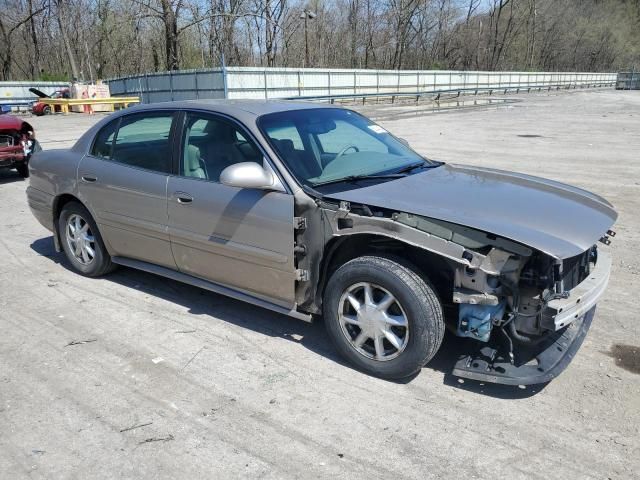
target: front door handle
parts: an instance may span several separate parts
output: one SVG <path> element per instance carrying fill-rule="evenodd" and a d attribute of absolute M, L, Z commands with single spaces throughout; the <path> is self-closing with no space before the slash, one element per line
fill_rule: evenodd
<path fill-rule="evenodd" d="M 183 204 L 193 203 L 193 198 L 190 194 L 183 192 L 174 192 L 174 197 L 178 203 Z"/>
<path fill-rule="evenodd" d="M 93 175 L 89 174 L 83 174 L 81 178 L 83 182 L 93 183 L 97 181 L 97 177 Z"/>

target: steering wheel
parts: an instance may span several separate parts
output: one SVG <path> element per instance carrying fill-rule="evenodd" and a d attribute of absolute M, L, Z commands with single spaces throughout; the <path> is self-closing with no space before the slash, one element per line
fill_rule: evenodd
<path fill-rule="evenodd" d="M 355 150 L 355 152 L 359 152 L 360 151 L 358 147 L 354 145 L 350 144 L 340 150 L 340 152 L 334 157 L 333 161 L 337 160 L 339 158 L 345 154 L 345 153 L 351 149 Z"/>

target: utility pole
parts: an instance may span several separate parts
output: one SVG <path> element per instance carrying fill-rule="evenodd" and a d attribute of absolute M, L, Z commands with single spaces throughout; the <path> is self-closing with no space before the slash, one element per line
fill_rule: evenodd
<path fill-rule="evenodd" d="M 304 26 L 305 48 L 305 60 L 303 66 L 304 68 L 309 67 L 310 63 L 309 56 L 308 35 L 307 24 L 308 20 L 312 20 L 316 18 L 316 13 L 306 9 L 304 9 L 300 15 L 300 19 L 304 19 Z"/>

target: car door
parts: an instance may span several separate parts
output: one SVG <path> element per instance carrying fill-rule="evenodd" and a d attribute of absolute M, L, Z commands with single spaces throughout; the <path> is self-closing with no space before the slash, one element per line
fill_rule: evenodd
<path fill-rule="evenodd" d="M 237 188 L 224 185 L 219 182 L 220 173 L 231 164 L 250 161 L 262 163 L 265 159 L 263 153 L 247 133 L 236 123 L 223 117 L 205 113 L 187 112 L 182 123 L 181 145 L 179 159 L 179 175 L 168 178 L 168 195 L 169 230 L 174 257 L 181 272 L 233 288 L 282 306 L 292 307 L 294 302 L 295 273 L 294 258 L 293 195 L 284 192 Z"/>
<path fill-rule="evenodd" d="M 123 116 L 110 123 L 99 131 L 89 154 L 82 159 L 78 171 L 78 188 L 80 197 L 87 205 L 94 216 L 103 237 L 113 255 L 140 260 L 175 269 L 176 265 L 172 255 L 167 224 L 167 181 L 172 170 L 172 126 L 175 112 L 169 111 L 159 112 L 155 111 Z"/>

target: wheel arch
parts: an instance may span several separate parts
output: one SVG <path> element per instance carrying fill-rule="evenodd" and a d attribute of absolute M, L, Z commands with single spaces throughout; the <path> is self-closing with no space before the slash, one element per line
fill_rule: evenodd
<path fill-rule="evenodd" d="M 453 262 L 436 253 L 407 243 L 397 239 L 382 235 L 361 233 L 356 233 L 348 235 L 336 236 L 326 244 L 319 269 L 320 275 L 315 298 L 316 303 L 321 309 L 323 296 L 328 281 L 332 274 L 343 264 L 355 258 L 368 255 L 375 255 L 385 257 L 398 262 L 412 269 L 428 283 L 432 285 L 439 297 L 445 303 L 449 303 L 453 293 L 453 283 L 455 268 Z"/>
<path fill-rule="evenodd" d="M 58 252 L 62 251 L 61 242 L 61 233 L 59 230 L 59 219 L 62 211 L 65 205 L 71 202 L 76 202 L 85 208 L 93 218 L 95 222 L 95 216 L 89 207 L 79 198 L 73 194 L 65 192 L 58 195 L 54 198 L 52 208 L 54 235 L 54 242 L 56 251 Z M 108 248 L 105 241 L 105 246 Z"/>

